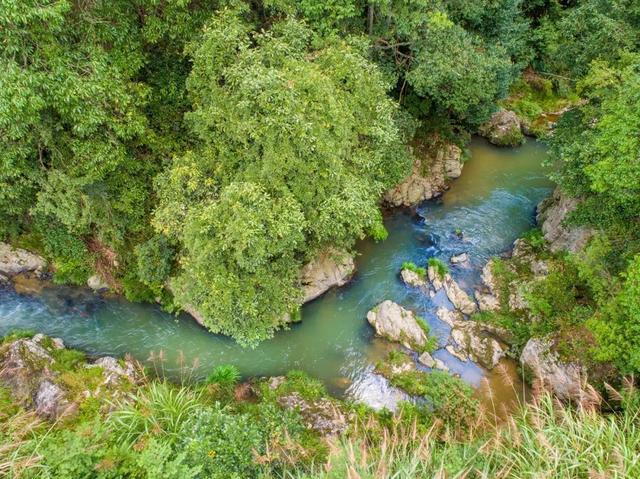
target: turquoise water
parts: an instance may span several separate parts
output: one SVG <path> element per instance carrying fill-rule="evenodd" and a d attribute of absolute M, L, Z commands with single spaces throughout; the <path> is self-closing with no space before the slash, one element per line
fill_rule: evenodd
<path fill-rule="evenodd" d="M 63 338 L 67 344 L 96 355 L 122 355 L 129 353 L 141 361 L 162 353 L 163 361 L 155 359 L 154 364 L 172 374 L 179 374 L 181 363 L 191 365 L 196 376 L 205 376 L 213 366 L 224 363 L 236 364 L 244 376 L 278 375 L 293 369 L 301 369 L 325 381 L 330 390 L 339 393 L 370 369 L 370 364 L 382 356 L 389 346 L 383 341 L 375 339 L 365 318 L 368 310 L 385 299 L 390 299 L 425 316 L 444 345 L 449 329 L 433 316 L 434 302 L 447 301 L 438 297 L 432 299 L 401 284 L 398 275 L 402 263 L 407 260 L 423 265 L 431 255 L 448 261 L 450 256 L 464 251 L 471 255 L 471 269 L 452 268 L 452 274 L 469 292 L 479 280 L 479 270 L 487 259 L 506 250 L 516 238 L 533 225 L 535 205 L 550 193 L 552 187 L 540 165 L 545 155 L 544 145 L 531 141 L 516 149 L 499 149 L 475 138 L 470 145 L 471 157 L 464 167 L 463 174 L 441 198 L 421 205 L 415 212 L 396 211 L 385 220 L 390 237 L 382 243 L 364 241 L 358 244 L 357 275 L 349 285 L 329 293 L 302 308 L 303 321 L 253 349 L 243 349 L 227 338 L 210 334 L 185 315 L 177 317 L 164 313 L 156 305 L 134 304 L 120 298 L 102 298 L 82 289 L 51 287 L 34 296 L 22 295 L 12 291 L 0 291 L 0 336 L 14 329 L 30 329 Z M 485 373 L 474 365 L 460 362 L 442 350 L 435 353 L 466 380 L 476 386 Z M 462 240 L 452 233 L 457 229 L 463 230 Z"/>

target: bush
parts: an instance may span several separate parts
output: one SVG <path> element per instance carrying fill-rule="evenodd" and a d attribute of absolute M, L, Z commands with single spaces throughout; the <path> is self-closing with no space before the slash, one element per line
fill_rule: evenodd
<path fill-rule="evenodd" d="M 230 364 L 216 366 L 207 378 L 206 382 L 209 384 L 216 384 L 224 388 L 230 388 L 236 385 L 239 380 L 240 380 L 241 376 L 239 369 L 235 366 Z"/>

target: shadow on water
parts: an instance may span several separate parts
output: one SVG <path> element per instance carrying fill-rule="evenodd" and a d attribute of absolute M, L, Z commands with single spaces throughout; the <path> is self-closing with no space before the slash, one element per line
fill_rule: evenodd
<path fill-rule="evenodd" d="M 448 262 L 451 255 L 467 251 L 471 257 L 471 268 L 452 268 L 452 275 L 469 291 L 478 283 L 480 268 L 492 256 L 506 250 L 517 237 L 533 225 L 535 205 L 550 192 L 551 186 L 540 164 L 545 154 L 545 147 L 532 141 L 517 149 L 498 149 L 479 139 L 474 139 L 470 146 L 472 157 L 465 166 L 463 175 L 442 198 L 421 205 L 415 216 L 401 210 L 393 213 L 385 222 L 390 236 L 383 242 L 362 241 L 358 244 L 357 275 L 348 286 L 330 292 L 303 308 L 303 322 L 252 349 L 243 349 L 227 338 L 210 334 L 185 315 L 173 317 L 154 305 L 130 303 L 121 298 L 101 298 L 84 289 L 51 287 L 31 296 L 9 291 L 0 291 L 0 335 L 14 329 L 30 329 L 61 337 L 70 345 L 94 354 L 123 355 L 128 352 L 143 362 L 155 351 L 163 350 L 166 358 L 165 368 L 169 373 L 178 371 L 177 359 L 182 352 L 188 363 L 197 360 L 196 376 L 205 376 L 216 364 L 229 363 L 236 365 L 245 376 L 278 375 L 293 369 L 301 369 L 324 380 L 330 390 L 338 394 L 369 370 L 371 363 L 384 356 L 389 347 L 383 341 L 375 340 L 365 318 L 367 311 L 379 302 L 389 298 L 425 317 L 443 345 L 446 341 L 450 330 L 433 315 L 435 302 L 447 300 L 438 296 L 434 299 L 404 286 L 397 276 L 404 260 L 422 264 L 432 255 Z M 479 386 L 486 373 L 474 364 L 460 362 L 442 349 L 434 354 L 472 385 Z M 462 231 L 462 238 L 453 233 L 457 229 Z"/>

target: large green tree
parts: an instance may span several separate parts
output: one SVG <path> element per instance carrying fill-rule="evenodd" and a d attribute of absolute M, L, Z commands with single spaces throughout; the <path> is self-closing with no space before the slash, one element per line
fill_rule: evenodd
<path fill-rule="evenodd" d="M 171 168 L 157 181 L 161 203 L 155 214 L 156 229 L 183 245 L 180 273 L 172 284 L 179 303 L 197 308 L 210 330 L 233 336 L 245 345 L 269 337 L 300 304 L 301 296 L 296 280 L 302 264 L 328 245 L 349 248 L 357 238 L 383 231 L 378 204 L 381 193 L 404 177 L 411 164 L 396 121 L 397 108 L 386 95 L 387 86 L 376 66 L 366 58 L 367 42 L 335 40 L 320 42 L 306 24 L 286 16 L 258 34 L 246 15 L 233 10 L 223 10 L 206 25 L 203 38 L 191 47 L 193 67 L 188 83 L 193 110 L 187 117 L 190 127 L 199 140 L 197 148 L 175 159 Z"/>

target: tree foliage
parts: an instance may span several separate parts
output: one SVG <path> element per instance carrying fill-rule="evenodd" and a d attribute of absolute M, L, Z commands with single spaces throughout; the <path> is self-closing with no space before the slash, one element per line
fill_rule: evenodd
<path fill-rule="evenodd" d="M 189 48 L 194 67 L 187 83 L 193 108 L 186 118 L 199 144 L 177 160 L 158 180 L 160 203 L 155 216 L 156 228 L 184 245 L 180 273 L 174 284 L 177 300 L 200 310 L 209 329 L 228 334 L 247 344 L 270 336 L 301 303 L 296 275 L 303 264 L 326 246 L 350 247 L 354 240 L 382 227 L 377 203 L 381 193 L 404 177 L 411 163 L 395 119 L 398 111 L 386 95 L 386 85 L 376 66 L 366 58 L 363 44 L 336 40 L 315 44 L 312 30 L 304 23 L 287 16 L 258 34 L 246 16 L 233 10 L 223 10 L 206 25 L 203 38 Z"/>

